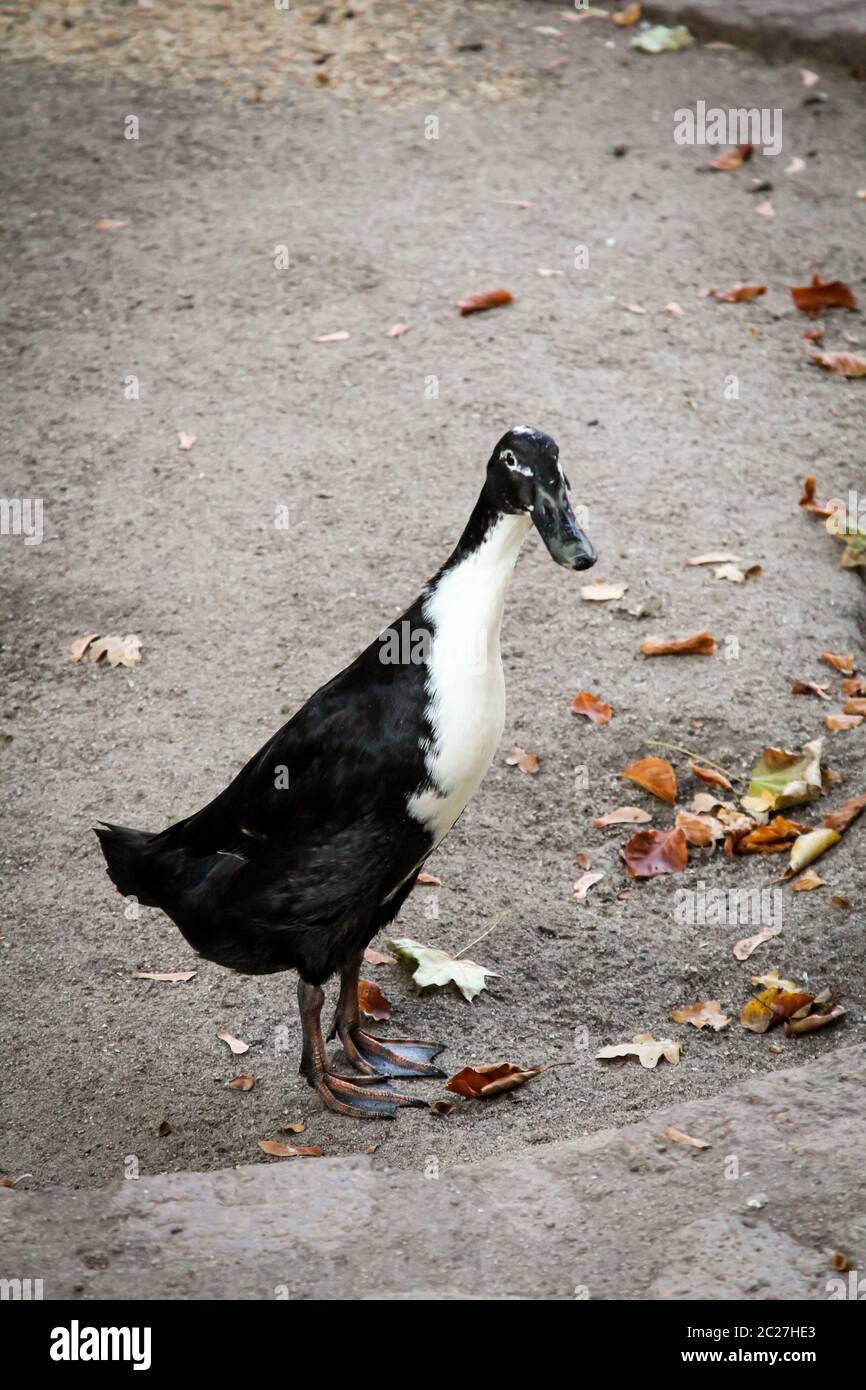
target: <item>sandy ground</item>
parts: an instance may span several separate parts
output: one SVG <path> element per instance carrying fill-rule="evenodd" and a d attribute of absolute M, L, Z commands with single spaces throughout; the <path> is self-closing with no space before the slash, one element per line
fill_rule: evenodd
<path fill-rule="evenodd" d="M 33 1174 L 27 1185 L 108 1183 L 134 1158 L 143 1173 L 255 1161 L 256 1142 L 296 1119 L 329 1155 L 376 1150 L 382 1165 L 450 1164 L 627 1122 L 664 1103 L 711 1095 L 749 1073 L 787 1067 L 864 1038 L 862 825 L 820 867 L 829 887 L 785 898 L 783 936 L 739 965 L 730 943 L 757 928 L 676 925 L 677 888 L 761 886 L 780 861 L 693 857 L 684 875 L 627 887 L 617 850 L 627 831 L 591 829 L 591 816 L 625 802 L 672 814 L 617 776 L 653 738 L 687 746 L 743 777 L 765 743 L 795 747 L 822 732 L 824 705 L 789 693 L 790 679 L 822 677 L 821 650 L 863 652 L 863 587 L 818 526 L 795 506 L 803 476 L 814 470 L 824 496 L 862 486 L 863 389 L 810 366 L 787 289 L 817 270 L 866 295 L 862 150 L 864 87 L 841 73 L 821 74 L 829 101 L 806 106 L 799 73 L 736 52 L 693 50 L 653 60 L 629 54 L 626 34 L 562 23 L 562 40 L 533 32 L 556 21 L 551 6 L 465 6 L 481 51 L 458 54 L 445 24 L 453 62 L 374 94 L 291 74 L 267 101 L 149 67 L 47 65 L 33 53 L 3 70 L 5 495 L 44 498 L 44 543 L 3 535 L 3 1072 L 0 1171 Z M 443 886 L 417 890 L 401 915 L 401 932 L 456 951 L 508 913 L 472 956 L 499 973 L 472 1007 L 448 991 L 419 999 L 394 966 L 371 971 L 395 1005 L 389 1030 L 448 1040 L 447 1063 L 572 1061 L 497 1104 L 468 1104 L 444 1120 L 418 1110 L 362 1125 L 325 1113 L 298 1076 L 294 978 L 240 979 L 200 961 L 156 910 L 130 921 L 104 873 L 91 828 L 98 817 L 155 830 L 208 801 L 278 725 L 399 611 L 450 549 L 477 494 L 492 443 L 518 421 L 553 433 L 602 558 L 592 577 L 629 581 L 622 603 L 592 606 L 532 537 L 514 577 L 503 640 L 510 709 L 503 746 L 479 796 L 430 864 Z M 776 1046 L 738 1027 L 707 1037 L 670 1023 L 671 1008 L 705 997 L 739 1011 L 756 965 L 841 988 L 850 1013 L 837 1028 Z M 672 111 L 696 101 L 784 108 L 784 153 L 724 176 L 697 172 L 714 153 L 672 143 Z M 593 1050 L 646 1029 L 688 1044 L 678 1068 L 602 1070 Z M 145 660 L 132 672 L 66 664 L 68 642 L 95 630 L 141 633 Z M 831 803 L 866 788 L 865 728 L 828 736 L 827 762 L 845 776 Z M 708 627 L 721 645 L 716 657 L 645 661 L 640 640 Z M 765 572 L 743 587 L 683 567 L 687 555 L 729 548 Z M 460 294 L 500 283 L 512 289 L 514 305 L 464 320 L 453 309 Z M 579 687 L 601 694 L 616 710 L 606 729 L 573 719 L 567 705 Z M 695 292 L 739 280 L 769 284 L 754 305 L 718 305 Z M 864 350 L 860 318 L 828 315 L 826 346 Z M 583 906 L 571 901 L 579 850 L 607 874 Z M 536 778 L 504 764 L 513 739 L 540 755 Z M 133 971 L 198 968 L 189 984 L 149 984 Z M 252 1044 L 236 1062 L 215 1034 L 223 1026 Z M 249 1095 L 225 1089 L 241 1069 L 259 1078 Z M 139 116 L 141 139 L 123 140 L 128 114 Z M 198 435 L 192 452 L 178 452 L 177 430 Z M 342 330 L 349 341 L 315 345 L 312 336 Z M 117 231 L 95 231 L 98 217 L 129 221 Z M 288 505 L 292 524 L 275 530 L 274 508 Z M 683 801 L 695 789 L 679 754 Z M 574 269 L 576 245 L 588 247 L 589 268 Z M 429 115 L 439 116 L 439 140 L 424 139 Z M 274 268 L 278 246 L 289 247 L 289 270 Z"/>

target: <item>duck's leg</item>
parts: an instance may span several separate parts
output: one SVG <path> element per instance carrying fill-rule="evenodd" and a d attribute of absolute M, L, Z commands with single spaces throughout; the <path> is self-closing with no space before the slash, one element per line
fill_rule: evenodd
<path fill-rule="evenodd" d="M 445 1072 L 433 1065 L 433 1059 L 444 1050 L 444 1045 L 403 1038 L 379 1038 L 362 1031 L 358 993 L 359 975 L 364 953 L 360 952 L 343 968 L 338 1006 L 329 1038 L 338 1036 L 352 1065 L 368 1075 L 405 1078 L 420 1077 L 436 1078 L 446 1076 Z"/>
<path fill-rule="evenodd" d="M 397 1109 L 402 1105 L 424 1106 L 424 1102 L 401 1095 L 385 1083 L 373 1086 L 368 1078 L 357 1078 L 352 1081 L 329 1073 L 320 1019 L 324 993 L 321 987 L 309 984 L 298 978 L 298 996 L 303 1036 L 303 1045 L 300 1072 L 317 1092 L 327 1108 L 342 1114 L 363 1118 L 395 1118 Z"/>

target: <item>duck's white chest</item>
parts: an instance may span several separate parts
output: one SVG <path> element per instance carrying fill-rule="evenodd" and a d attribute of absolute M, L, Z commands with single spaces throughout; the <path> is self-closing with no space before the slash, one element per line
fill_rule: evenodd
<path fill-rule="evenodd" d="M 433 632 L 428 655 L 427 713 L 432 732 L 425 756 L 428 781 L 409 801 L 408 812 L 427 827 L 436 844 L 446 835 L 480 785 L 502 737 L 505 718 L 505 685 L 500 653 L 500 631 L 505 588 L 527 525 L 523 517 L 504 518 L 477 552 L 445 574 L 424 605 Z"/>

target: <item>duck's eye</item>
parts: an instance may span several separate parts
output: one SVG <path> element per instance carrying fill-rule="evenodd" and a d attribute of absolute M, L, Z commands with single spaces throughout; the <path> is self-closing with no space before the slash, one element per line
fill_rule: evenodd
<path fill-rule="evenodd" d="M 512 471 L 528 477 L 533 476 L 531 468 L 526 465 L 519 462 L 511 449 L 503 449 L 499 455 L 499 460 L 505 463 L 508 468 Z"/>

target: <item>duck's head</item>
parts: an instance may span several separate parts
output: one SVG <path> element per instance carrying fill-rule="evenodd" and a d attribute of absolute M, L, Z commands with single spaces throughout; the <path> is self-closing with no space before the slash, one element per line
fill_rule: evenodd
<path fill-rule="evenodd" d="M 507 432 L 496 445 L 487 468 L 487 492 L 496 506 L 506 513 L 525 513 L 529 515 L 554 560 L 558 563 L 575 570 L 586 570 L 596 563 L 597 554 L 589 539 L 578 527 L 568 496 L 570 485 L 560 465 L 558 446 L 550 436 L 530 426 L 518 426 Z"/>

